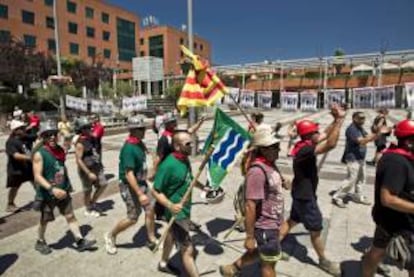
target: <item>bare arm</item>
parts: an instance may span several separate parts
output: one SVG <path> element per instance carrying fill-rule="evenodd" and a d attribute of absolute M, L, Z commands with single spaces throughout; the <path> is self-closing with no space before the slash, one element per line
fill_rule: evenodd
<path fill-rule="evenodd" d="M 381 198 L 381 202 L 384 206 L 397 211 L 404 213 L 414 214 L 414 203 L 406 200 L 399 197 L 388 189 L 383 187 L 381 190 L 380 194 Z"/>
<path fill-rule="evenodd" d="M 341 128 L 342 125 L 344 121 L 344 118 L 338 118 L 334 120 L 335 121 L 331 124 L 332 128 L 329 134 L 327 134 L 326 142 L 323 142 L 317 145 L 315 149 L 315 154 L 322 154 L 327 152 L 331 150 L 336 147 L 338 141 Z"/>
<path fill-rule="evenodd" d="M 91 173 L 92 173 L 89 169 L 85 164 L 82 159 L 83 154 L 84 152 L 84 148 L 82 144 L 83 143 L 77 143 L 76 146 L 75 150 L 76 162 L 78 166 L 84 173 L 88 175 Z"/>
<path fill-rule="evenodd" d="M 170 208 L 173 203 L 162 193 L 155 190 L 156 189 L 151 189 L 152 195 L 154 196 L 158 203 L 159 203 L 163 206 L 167 208 Z"/>
<path fill-rule="evenodd" d="M 195 125 L 191 126 L 188 130 L 189 133 L 192 134 L 196 133 L 201 126 L 204 122 L 205 121 L 205 117 L 202 117 Z"/>
<path fill-rule="evenodd" d="M 126 178 L 128 182 L 128 184 L 131 188 L 136 194 L 139 197 L 143 195 L 145 195 L 144 194 L 139 187 L 136 177 L 132 169 L 127 169 L 125 173 Z"/>
<path fill-rule="evenodd" d="M 246 213 L 245 217 L 246 237 L 249 238 L 254 238 L 254 233 L 256 217 L 256 204 L 254 200 L 248 200 L 247 198 L 245 205 Z"/>
<path fill-rule="evenodd" d="M 370 134 L 365 137 L 359 137 L 357 141 L 358 144 L 361 145 L 365 145 L 377 139 L 378 137 L 379 136 L 375 133 L 372 133 Z"/>
<path fill-rule="evenodd" d="M 13 158 L 19 161 L 29 161 L 31 160 L 31 156 L 24 154 L 16 152 L 16 153 L 13 154 Z"/>
<path fill-rule="evenodd" d="M 41 155 L 38 152 L 34 154 L 33 159 L 33 167 L 34 181 L 42 187 L 47 190 L 50 190 L 52 187 L 52 185 L 44 178 L 42 174 L 43 168 L 43 160 Z"/>

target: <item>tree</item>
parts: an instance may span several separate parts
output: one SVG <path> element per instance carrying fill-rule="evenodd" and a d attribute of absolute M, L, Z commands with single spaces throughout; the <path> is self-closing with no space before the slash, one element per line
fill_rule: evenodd
<path fill-rule="evenodd" d="M 341 71 L 344 65 L 344 61 L 343 57 L 345 56 L 345 53 L 343 49 L 339 48 L 337 48 L 334 52 L 334 58 L 335 56 L 334 63 L 335 69 L 337 74 L 341 74 Z"/>

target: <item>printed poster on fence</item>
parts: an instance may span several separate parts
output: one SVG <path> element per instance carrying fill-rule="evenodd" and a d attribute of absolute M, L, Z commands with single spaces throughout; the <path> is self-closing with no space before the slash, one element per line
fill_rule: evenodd
<path fill-rule="evenodd" d="M 224 99 L 224 103 L 227 104 L 234 104 L 234 102 L 231 98 L 230 95 L 234 98 L 237 103 L 239 100 L 239 93 L 240 89 L 238 88 L 233 87 L 229 87 L 228 90 L 228 94 L 225 95 Z"/>
<path fill-rule="evenodd" d="M 297 110 L 299 101 L 298 94 L 298 92 L 287 92 L 285 91 L 281 93 L 281 106 L 282 110 L 289 111 L 293 111 Z"/>
<path fill-rule="evenodd" d="M 91 101 L 91 111 L 92 113 L 107 114 L 111 114 L 114 108 L 114 105 L 112 101 L 110 100 L 100 100 L 94 99 L 92 100 Z"/>
<path fill-rule="evenodd" d="M 412 83 L 405 83 L 405 88 L 407 103 L 407 107 L 413 109 L 414 109 L 414 82 L 410 82 Z"/>
<path fill-rule="evenodd" d="M 373 108 L 374 97 L 373 96 L 374 89 L 371 87 L 365 87 L 363 88 L 357 88 L 353 89 L 353 106 L 355 109 L 362 108 Z"/>
<path fill-rule="evenodd" d="M 315 91 L 304 91 L 300 93 L 300 97 L 301 109 L 303 111 L 316 111 L 317 109 L 317 92 Z"/>
<path fill-rule="evenodd" d="M 257 91 L 258 101 L 258 107 L 265 109 L 269 109 L 271 108 L 272 100 L 272 92 L 270 91 Z"/>
<path fill-rule="evenodd" d="M 255 95 L 254 91 L 250 90 L 241 90 L 240 97 L 240 103 L 241 107 L 248 108 L 253 108 L 254 106 L 254 99 Z"/>
<path fill-rule="evenodd" d="M 132 111 L 136 111 L 143 110 L 147 109 L 147 97 L 145 96 L 137 96 L 135 97 L 124 97 L 122 100 L 122 110 L 131 112 Z"/>
<path fill-rule="evenodd" d="M 325 98 L 325 107 L 329 108 L 333 104 L 342 104 L 346 103 L 346 97 L 345 90 L 341 89 L 330 89 L 326 91 Z"/>
<path fill-rule="evenodd" d="M 66 101 L 66 107 L 77 110 L 84 111 L 86 112 L 88 107 L 87 106 L 87 99 L 66 95 L 65 103 Z"/>
<path fill-rule="evenodd" d="M 390 86 L 378 87 L 374 88 L 374 107 L 377 108 L 394 108 L 395 106 L 395 87 L 396 86 L 392 85 Z"/>

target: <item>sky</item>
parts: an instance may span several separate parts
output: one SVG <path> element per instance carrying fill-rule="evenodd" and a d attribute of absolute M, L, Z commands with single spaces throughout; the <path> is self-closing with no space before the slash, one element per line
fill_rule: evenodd
<path fill-rule="evenodd" d="M 193 0 L 193 27 L 194 33 L 206 39 L 211 43 L 213 64 L 218 65 L 239 64 L 269 60 L 306 58 L 333 55 L 335 49 L 340 48 L 347 54 L 354 54 L 372 52 L 409 49 L 414 49 L 414 0 L 219 0 Z M 161 25 L 167 25 L 179 27 L 187 23 L 187 0 L 105 0 L 110 3 L 135 13 L 142 18 L 151 15 L 155 16 Z"/>

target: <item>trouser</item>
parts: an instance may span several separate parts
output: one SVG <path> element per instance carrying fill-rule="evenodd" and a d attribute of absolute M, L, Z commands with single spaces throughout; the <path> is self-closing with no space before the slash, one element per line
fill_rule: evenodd
<path fill-rule="evenodd" d="M 347 168 L 347 178 L 343 181 L 341 186 L 334 194 L 333 198 L 340 199 L 344 198 L 351 190 L 353 187 L 355 190 L 355 196 L 362 196 L 362 187 L 364 186 L 366 177 L 365 170 L 365 160 L 360 160 L 358 161 L 352 161 L 346 162 Z"/>

